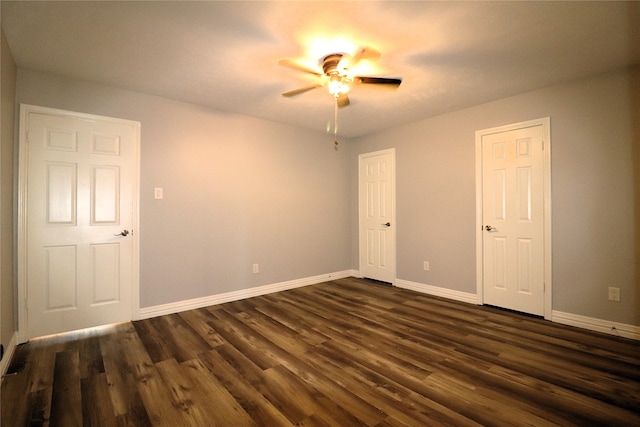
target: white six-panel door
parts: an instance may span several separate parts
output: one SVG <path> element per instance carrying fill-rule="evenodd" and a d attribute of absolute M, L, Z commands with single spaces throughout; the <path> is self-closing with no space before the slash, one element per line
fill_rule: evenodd
<path fill-rule="evenodd" d="M 365 277 L 391 283 L 395 282 L 396 265 L 395 252 L 395 220 L 394 216 L 395 190 L 395 161 L 393 149 L 359 155 L 359 211 L 360 267 L 360 274 Z"/>
<path fill-rule="evenodd" d="M 137 207 L 139 124 L 135 122 L 91 116 L 27 106 L 23 106 L 21 117 L 21 168 L 25 168 L 21 181 L 21 238 L 23 258 L 19 256 L 19 275 L 27 309 L 21 320 L 26 321 L 26 328 L 21 327 L 22 341 L 35 337 L 128 320 L 132 320 L 134 293 L 137 289 L 136 265 L 137 255 Z"/>
<path fill-rule="evenodd" d="M 482 200 L 481 213 L 481 242 L 482 257 L 481 272 L 483 303 L 537 315 L 545 315 L 545 207 L 544 124 L 540 124 L 483 134 L 480 139 L 482 162 L 481 181 Z"/>

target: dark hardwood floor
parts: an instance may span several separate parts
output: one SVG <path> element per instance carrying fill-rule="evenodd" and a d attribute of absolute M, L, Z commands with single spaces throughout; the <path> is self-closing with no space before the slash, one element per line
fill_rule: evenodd
<path fill-rule="evenodd" d="M 35 340 L 18 347 L 2 385 L 2 426 L 285 426 L 478 426 L 640 426 L 640 343 L 555 324 L 536 318 L 488 307 L 480 307 L 350 278 L 102 329 Z"/>

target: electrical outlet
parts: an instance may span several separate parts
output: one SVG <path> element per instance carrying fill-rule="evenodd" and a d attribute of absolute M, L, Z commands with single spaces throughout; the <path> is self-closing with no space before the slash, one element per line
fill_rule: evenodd
<path fill-rule="evenodd" d="M 426 271 L 429 271 L 430 269 L 430 263 L 428 261 L 424 261 L 423 265 L 423 269 Z"/>
<path fill-rule="evenodd" d="M 155 187 L 157 188 L 154 188 L 154 198 L 157 199 L 163 199 L 163 188 L 159 187 Z"/>
<path fill-rule="evenodd" d="M 253 264 L 253 273 L 256 274 L 254 273 L 259 273 L 259 264 L 255 263 L 257 264 Z"/>
<path fill-rule="evenodd" d="M 620 301 L 620 288 L 616 287 L 609 287 L 608 290 L 608 299 L 611 301 Z"/>

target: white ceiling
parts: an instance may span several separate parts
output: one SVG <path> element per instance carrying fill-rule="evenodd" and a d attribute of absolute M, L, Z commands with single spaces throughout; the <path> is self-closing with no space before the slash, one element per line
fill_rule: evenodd
<path fill-rule="evenodd" d="M 346 48 L 333 46 L 346 40 L 354 46 L 374 46 L 383 56 L 365 74 L 404 78 L 397 92 L 357 86 L 350 92 L 351 106 L 340 110 L 339 134 L 353 137 L 535 89 L 640 62 L 640 2 L 411 2 L 247 1 L 41 2 L 2 0 L 2 25 L 17 66 L 105 84 L 304 127 L 324 132 L 333 115 L 333 100 L 324 88 L 286 99 L 280 93 L 314 83 L 313 76 L 278 66 L 278 59 L 289 58 L 314 67 L 321 56 Z"/>

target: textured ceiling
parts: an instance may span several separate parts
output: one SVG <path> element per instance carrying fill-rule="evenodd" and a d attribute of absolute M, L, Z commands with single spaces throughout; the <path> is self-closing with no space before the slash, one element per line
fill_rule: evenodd
<path fill-rule="evenodd" d="M 410 2 L 246 1 L 42 2 L 1 1 L 2 25 L 17 66 L 105 84 L 322 131 L 333 117 L 333 98 L 322 88 L 289 99 L 279 94 L 314 83 L 314 76 L 278 66 L 278 59 L 288 58 L 313 67 L 322 55 L 364 46 L 375 47 L 382 55 L 379 61 L 367 65 L 361 74 L 404 78 L 397 92 L 358 86 L 350 91 L 351 106 L 340 110 L 340 135 L 353 137 L 478 104 L 640 62 L 640 2 Z"/>

